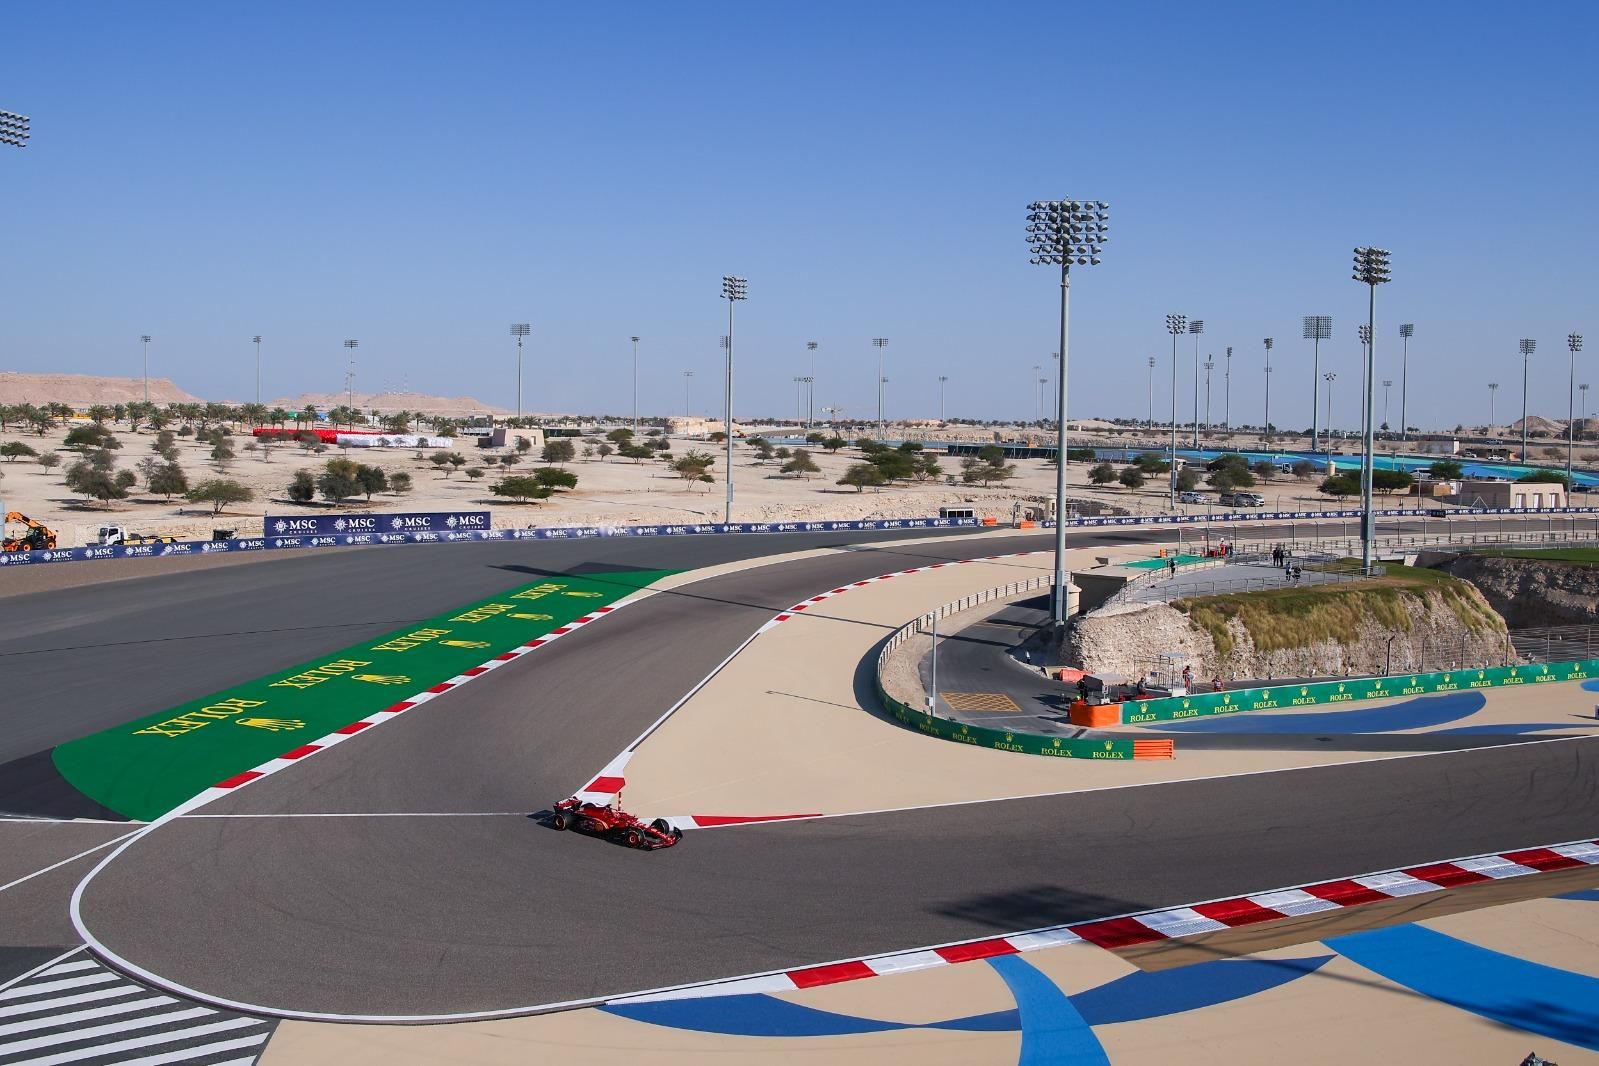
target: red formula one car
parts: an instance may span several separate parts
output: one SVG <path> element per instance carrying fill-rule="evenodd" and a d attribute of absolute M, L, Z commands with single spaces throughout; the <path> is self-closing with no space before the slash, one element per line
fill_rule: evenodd
<path fill-rule="evenodd" d="M 547 824 L 557 831 L 571 829 L 616 840 L 632 848 L 651 850 L 673 846 L 682 838 L 682 831 L 672 826 L 664 819 L 658 818 L 646 823 L 619 808 L 584 802 L 572 797 L 554 805 Z"/>

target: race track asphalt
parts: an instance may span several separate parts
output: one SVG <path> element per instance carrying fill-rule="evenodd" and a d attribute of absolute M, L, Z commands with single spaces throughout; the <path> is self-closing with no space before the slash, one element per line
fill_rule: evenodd
<path fill-rule="evenodd" d="M 992 536 L 937 544 L 906 543 L 742 571 L 652 597 L 360 737 L 207 807 L 202 814 L 450 813 L 463 817 L 187 818 L 160 825 L 114 858 L 81 889 L 82 928 L 119 959 L 202 996 L 282 1011 L 391 1017 L 508 1011 L 1218 897 L 1498 849 L 1574 839 L 1599 833 L 1599 749 L 1585 739 L 1135 789 L 691 833 L 680 847 L 648 855 L 545 829 L 525 816 L 574 790 L 778 609 L 849 580 L 944 559 L 1046 546 L 1047 539 Z M 444 582 L 414 562 L 424 553 L 380 548 L 341 577 L 372 592 L 363 609 L 386 617 L 357 635 L 360 610 L 334 608 L 338 635 L 294 653 L 300 658 L 525 580 L 526 569 Z M 565 545 L 567 566 L 593 562 L 682 567 L 697 542 L 647 545 Z M 560 568 L 549 554 L 478 556 L 477 567 Z M 293 658 L 279 651 L 209 687 L 260 674 Z M 1146 537 L 1135 531 L 1085 531 L 1102 543 Z M 774 538 L 750 546 L 761 553 L 785 550 Z M 294 613 L 276 602 L 268 612 L 281 624 Z M 306 593 L 280 581 L 274 600 Z"/>

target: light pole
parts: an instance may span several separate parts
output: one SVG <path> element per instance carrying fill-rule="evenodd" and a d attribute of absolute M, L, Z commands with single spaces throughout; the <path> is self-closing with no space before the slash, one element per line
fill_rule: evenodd
<path fill-rule="evenodd" d="M 796 386 L 796 425 L 803 425 L 805 404 L 804 395 L 804 385 L 806 378 L 802 375 L 797 375 L 792 379 Z"/>
<path fill-rule="evenodd" d="M 255 402 L 259 407 L 261 394 L 260 387 L 260 347 L 262 340 L 262 336 L 256 334 L 252 339 L 255 349 Z"/>
<path fill-rule="evenodd" d="M 1224 374 L 1224 434 L 1230 440 L 1231 433 L 1230 424 L 1230 367 L 1234 349 L 1229 345 L 1225 350 L 1226 360 Z"/>
<path fill-rule="evenodd" d="M 878 349 L 877 388 L 878 437 L 880 441 L 885 435 L 883 386 L 886 380 L 883 375 L 883 350 L 889 342 L 887 338 L 879 337 L 873 339 L 872 344 Z"/>
<path fill-rule="evenodd" d="M 687 369 L 682 372 L 685 382 L 685 421 L 692 416 L 692 397 L 691 390 L 694 371 L 690 369 Z"/>
<path fill-rule="evenodd" d="M 1151 355 L 1148 359 L 1148 411 L 1147 426 L 1152 430 L 1154 425 L 1153 416 L 1153 404 L 1154 400 L 1153 383 L 1154 370 L 1157 360 Z"/>
<path fill-rule="evenodd" d="M 1581 351 L 1583 338 L 1581 333 L 1571 332 L 1567 338 L 1570 355 L 1570 379 L 1568 383 L 1568 431 L 1567 502 L 1570 506 L 1569 494 L 1574 484 L 1574 450 L 1575 428 L 1574 408 L 1575 392 L 1575 355 Z"/>
<path fill-rule="evenodd" d="M 1390 392 L 1393 381 L 1390 379 L 1384 379 L 1382 383 L 1384 390 L 1384 413 L 1382 423 L 1382 428 L 1386 431 L 1391 433 L 1391 429 L 1389 429 L 1389 410 Z"/>
<path fill-rule="evenodd" d="M 1068 409 L 1068 332 L 1071 265 L 1098 265 L 1102 246 L 1108 239 L 1108 204 L 1102 201 L 1034 201 L 1028 205 L 1027 239 L 1033 265 L 1056 265 L 1060 266 L 1059 361 L 1056 396 L 1057 417 L 1054 583 L 1052 602 L 1052 620 L 1057 629 L 1065 625 L 1067 614 L 1067 577 L 1065 566 L 1066 416 Z"/>
<path fill-rule="evenodd" d="M 517 352 L 517 419 L 519 424 L 523 418 L 523 410 L 522 363 L 524 338 L 530 335 L 530 323 L 512 323 L 509 328 L 509 334 L 516 338 Z"/>
<path fill-rule="evenodd" d="M 1535 339 L 1523 338 L 1519 342 L 1519 349 L 1523 357 L 1524 364 L 1523 385 L 1522 430 L 1522 446 L 1520 459 L 1523 464 L 1527 463 L 1528 453 L 1528 369 L 1530 361 L 1530 355 L 1535 351 L 1536 343 Z"/>
<path fill-rule="evenodd" d="M 1335 372 L 1325 372 L 1322 376 L 1323 380 L 1327 382 L 1326 413 L 1325 423 L 1323 427 L 1324 441 L 1327 445 L 1323 450 L 1330 455 L 1331 426 L 1332 396 L 1332 385 L 1337 376 Z"/>
<path fill-rule="evenodd" d="M 1311 451 L 1317 450 L 1319 436 L 1316 421 L 1319 380 L 1319 341 L 1332 338 L 1332 320 L 1330 316 L 1322 315 L 1303 315 L 1303 338 L 1313 340 L 1313 390 Z"/>
<path fill-rule="evenodd" d="M 1362 573 L 1370 573 L 1375 533 L 1373 506 L 1374 454 L 1374 401 L 1375 293 L 1377 286 L 1391 280 L 1390 251 L 1368 246 L 1354 248 L 1352 280 L 1368 285 L 1368 319 L 1366 325 L 1366 358 L 1363 381 L 1365 393 L 1364 404 L 1362 492 Z"/>
<path fill-rule="evenodd" d="M 939 419 L 941 423 L 945 422 L 945 386 L 949 378 L 947 375 L 940 375 L 937 379 L 939 383 Z"/>
<path fill-rule="evenodd" d="M 1494 416 L 1494 403 L 1496 392 L 1499 387 L 1499 383 L 1495 382 L 1488 383 L 1490 398 L 1490 415 L 1487 430 L 1491 434 L 1495 423 Z"/>
<path fill-rule="evenodd" d="M 725 417 L 724 422 L 725 439 L 726 477 L 724 524 L 730 524 L 733 499 L 733 415 L 732 410 L 734 346 L 734 309 L 737 302 L 747 299 L 747 279 L 739 276 L 728 275 L 723 277 L 722 296 L 728 303 L 728 331 L 726 337 Z"/>
<path fill-rule="evenodd" d="M 1582 418 L 1585 423 L 1585 432 L 1589 429 L 1586 425 L 1588 411 L 1586 397 L 1589 386 L 1589 383 L 1579 383 L 1578 388 L 1582 396 Z"/>
<path fill-rule="evenodd" d="M 638 371 L 639 367 L 638 356 L 638 345 L 640 340 L 640 336 L 630 336 L 633 352 L 633 414 L 632 427 L 636 435 L 639 423 L 638 392 Z"/>
<path fill-rule="evenodd" d="M 150 335 L 141 335 L 140 339 L 143 347 L 143 391 L 144 403 L 149 404 L 148 373 L 148 346 L 152 338 Z"/>
<path fill-rule="evenodd" d="M 1213 357 L 1208 357 L 1204 363 L 1205 375 L 1205 425 L 1207 433 L 1211 431 L 1212 426 L 1211 413 L 1211 375 L 1215 365 Z"/>
<path fill-rule="evenodd" d="M 1171 410 L 1170 424 L 1171 436 L 1171 445 L 1169 465 L 1169 507 L 1175 511 L 1177 486 L 1177 429 L 1176 420 L 1177 352 L 1177 338 L 1186 330 L 1186 316 L 1178 314 L 1167 314 L 1166 319 L 1166 326 L 1172 337 Z"/>
<path fill-rule="evenodd" d="M 1198 416 L 1199 406 L 1199 337 L 1204 331 L 1204 321 L 1196 319 L 1189 321 L 1188 330 L 1194 337 L 1193 437 L 1192 444 L 1196 450 L 1199 446 L 1199 420 Z"/>
<path fill-rule="evenodd" d="M 1361 363 L 1362 377 L 1359 395 L 1366 398 L 1370 395 L 1367 391 L 1366 385 L 1368 370 L 1367 353 L 1370 347 L 1370 327 L 1362 322 L 1357 328 L 1358 339 L 1361 346 Z M 1370 402 L 1369 398 L 1366 402 Z"/>
<path fill-rule="evenodd" d="M 7 111 L 0 110 L 0 144 L 22 148 L 26 147 L 31 135 L 31 121 L 29 117 Z"/>
<path fill-rule="evenodd" d="M 1271 426 L 1269 414 L 1270 387 L 1272 369 L 1270 363 L 1270 357 L 1274 342 L 1273 338 L 1268 337 L 1263 339 L 1263 343 L 1265 351 L 1265 404 L 1264 423 L 1262 429 L 1263 439 L 1266 443 L 1271 440 Z"/>
<path fill-rule="evenodd" d="M 355 378 L 354 350 L 359 347 L 359 341 L 355 339 L 346 339 L 343 343 L 348 351 L 348 355 L 346 379 L 346 388 L 347 394 L 346 409 L 353 409 L 353 386 Z"/>
<path fill-rule="evenodd" d="M 1042 417 L 1042 403 L 1043 389 L 1042 384 L 1044 379 L 1036 377 L 1041 369 L 1040 365 L 1035 364 L 1032 368 L 1033 373 L 1035 377 L 1040 384 L 1035 387 L 1035 417 L 1033 421 L 1040 424 Z"/>
<path fill-rule="evenodd" d="M 1404 323 L 1399 327 L 1402 340 L 1401 410 L 1401 441 L 1408 441 L 1408 410 L 1407 406 L 1408 392 L 1408 342 L 1414 333 L 1414 323 Z"/>
<path fill-rule="evenodd" d="M 810 341 L 807 344 L 807 349 L 810 354 L 811 364 L 807 388 L 807 406 L 806 427 L 809 431 L 814 428 L 815 399 L 814 388 L 816 377 L 816 352 L 818 348 L 818 342 Z"/>

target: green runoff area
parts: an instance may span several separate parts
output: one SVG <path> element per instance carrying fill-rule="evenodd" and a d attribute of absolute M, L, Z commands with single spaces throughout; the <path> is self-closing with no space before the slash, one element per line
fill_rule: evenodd
<path fill-rule="evenodd" d="M 133 820 L 154 820 L 208 788 L 422 692 L 680 571 L 649 570 L 578 576 L 553 575 L 293 667 L 56 747 L 52 756 L 57 769 L 73 787 L 109 809 Z"/>
<path fill-rule="evenodd" d="M 1512 558 L 1573 564 L 1592 568 L 1599 565 L 1599 548 L 1564 548 L 1536 549 L 1504 549 L 1498 548 L 1472 549 L 1467 555 L 1494 558 Z"/>

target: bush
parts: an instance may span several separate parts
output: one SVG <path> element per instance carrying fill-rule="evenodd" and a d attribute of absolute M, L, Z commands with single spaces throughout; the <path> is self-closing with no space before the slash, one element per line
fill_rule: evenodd
<path fill-rule="evenodd" d="M 507 497 L 519 502 L 549 498 L 553 490 L 539 482 L 535 476 L 506 476 L 500 481 L 490 486 L 491 494 Z"/>
<path fill-rule="evenodd" d="M 533 475 L 540 484 L 552 489 L 574 489 L 579 481 L 576 473 L 553 467 L 546 467 L 535 471 Z"/>
<path fill-rule="evenodd" d="M 398 494 L 409 493 L 413 489 L 411 473 L 401 471 L 389 476 L 389 491 Z"/>
<path fill-rule="evenodd" d="M 309 471 L 302 470 L 295 473 L 286 490 L 289 498 L 293 501 L 299 503 L 309 503 L 315 498 L 316 486 L 313 476 Z"/>
<path fill-rule="evenodd" d="M 1168 460 L 1157 453 L 1151 452 L 1144 452 L 1138 456 L 1135 462 L 1140 471 L 1147 475 L 1166 472 L 1171 468 Z"/>
<path fill-rule="evenodd" d="M 64 441 L 66 447 L 78 449 L 92 448 L 99 449 L 119 449 L 121 445 L 107 428 L 97 422 L 74 427 L 68 432 Z"/>
<path fill-rule="evenodd" d="M 1517 483 L 1550 483 L 1567 485 L 1566 475 L 1562 472 L 1548 469 L 1540 469 L 1528 473 L 1516 479 Z"/>
<path fill-rule="evenodd" d="M 1450 480 L 1460 479 L 1463 475 L 1463 468 L 1460 462 L 1452 460 L 1436 460 L 1429 465 L 1427 471 L 1430 476 L 1437 479 Z"/>
<path fill-rule="evenodd" d="M 1121 484 L 1129 489 L 1136 489 L 1142 487 L 1145 483 L 1145 474 L 1135 465 L 1128 465 L 1121 470 L 1118 479 Z"/>
<path fill-rule="evenodd" d="M 795 449 L 789 459 L 781 468 L 782 473 L 799 475 L 802 479 L 811 474 L 820 472 L 819 467 L 806 449 Z"/>
<path fill-rule="evenodd" d="M 148 478 L 148 490 L 153 493 L 160 493 L 169 501 L 173 495 L 188 493 L 189 487 L 186 476 L 181 467 L 174 463 L 166 463 L 153 470 Z"/>
<path fill-rule="evenodd" d="M 1381 491 L 1387 493 L 1409 489 L 1415 482 L 1414 476 L 1408 472 L 1395 470 L 1373 469 L 1373 487 L 1375 491 Z"/>
<path fill-rule="evenodd" d="M 544 462 L 549 463 L 563 463 L 573 460 L 576 454 L 575 446 L 572 441 L 565 439 L 555 439 L 547 442 L 542 449 L 541 455 Z M 529 449 L 520 447 L 520 443 L 527 438 L 519 438 L 518 452 L 525 452 Z"/>
<path fill-rule="evenodd" d="M 1116 481 L 1118 477 L 1117 471 L 1113 464 L 1106 462 L 1100 462 L 1089 469 L 1088 476 L 1091 482 L 1096 485 L 1107 485 Z"/>
<path fill-rule="evenodd" d="M 837 480 L 836 484 L 847 485 L 854 485 L 859 493 L 867 486 L 880 486 L 886 483 L 888 479 L 879 467 L 871 463 L 856 463 L 849 466 L 842 477 Z"/>
<path fill-rule="evenodd" d="M 389 488 L 386 472 L 377 466 L 359 465 L 355 472 L 355 478 L 363 490 L 369 502 L 374 492 L 384 492 Z"/>
<path fill-rule="evenodd" d="M 1358 478 L 1350 474 L 1342 474 L 1324 478 L 1319 487 L 1319 491 L 1327 495 L 1340 498 L 1359 494 L 1361 490 L 1360 482 Z"/>
<path fill-rule="evenodd" d="M 236 481 L 220 479 L 213 479 L 201 483 L 185 495 L 186 501 L 200 503 L 207 502 L 213 505 L 213 515 L 220 514 L 224 507 L 230 504 L 248 502 L 255 498 L 252 490 Z"/>

